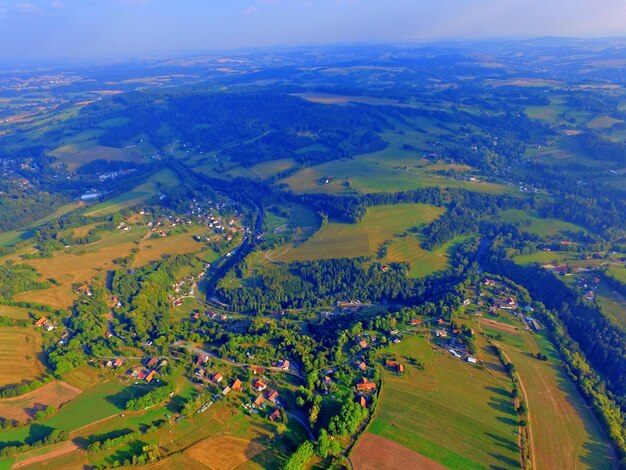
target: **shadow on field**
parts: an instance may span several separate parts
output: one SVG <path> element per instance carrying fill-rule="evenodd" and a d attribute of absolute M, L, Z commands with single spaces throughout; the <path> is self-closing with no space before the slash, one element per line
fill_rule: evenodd
<path fill-rule="evenodd" d="M 503 388 L 490 386 L 486 386 L 485 389 L 498 395 L 504 396 L 506 397 L 510 397 L 510 393 L 505 389 Z"/>
<path fill-rule="evenodd" d="M 491 465 L 489 469 L 496 470 L 503 470 L 513 468 L 519 468 L 519 460 L 512 459 L 508 457 L 493 453 L 488 454 L 501 462 L 505 465 L 501 467 L 496 465 Z"/>
<path fill-rule="evenodd" d="M 514 452 L 518 452 L 519 451 L 517 443 L 513 441 L 491 433 L 485 433 L 485 435 L 492 439 L 495 443 L 496 446 L 503 447 Z"/>
<path fill-rule="evenodd" d="M 502 398 L 491 398 L 487 405 L 496 410 L 506 414 L 510 414 L 513 410 L 511 402 Z"/>

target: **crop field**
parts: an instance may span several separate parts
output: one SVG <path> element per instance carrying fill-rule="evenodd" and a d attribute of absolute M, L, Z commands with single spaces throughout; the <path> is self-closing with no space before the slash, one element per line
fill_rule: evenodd
<path fill-rule="evenodd" d="M 273 259 L 280 261 L 289 261 L 367 256 L 375 254 L 382 242 L 413 227 L 432 221 L 444 212 L 443 208 L 422 204 L 399 204 L 395 205 L 378 206 L 369 208 L 362 221 L 356 224 L 351 224 L 331 222 L 324 226 L 307 241 L 296 247 L 287 247 L 271 255 Z"/>
<path fill-rule="evenodd" d="M 511 382 L 504 375 L 477 367 L 454 357 L 445 350 L 435 349 L 424 339 L 414 336 L 388 348 L 388 352 L 394 354 L 402 361 L 412 357 L 424 362 L 425 368 L 422 372 L 410 365 L 406 365 L 406 373 L 400 376 L 385 371 L 378 411 L 369 431 L 393 441 L 449 468 L 519 468 L 519 454 L 517 440 L 517 419 L 510 397 Z M 484 350 L 478 357 L 482 360 L 493 361 Z"/>
<path fill-rule="evenodd" d="M 504 337 L 502 341 L 495 341 L 500 344 L 510 361 L 516 366 L 521 386 L 527 398 L 532 445 L 536 468 L 586 468 L 593 469 L 616 468 L 611 449 L 606 440 L 599 425 L 572 382 L 567 377 L 551 344 L 542 336 L 523 331 L 517 333 L 518 338 L 514 340 Z M 550 361 L 541 361 L 530 355 L 540 351 L 548 355 Z M 521 349 L 517 342 L 521 337 L 524 345 Z"/>
<path fill-rule="evenodd" d="M 626 299 L 618 292 L 610 288 L 603 282 L 596 293 L 596 302 L 601 308 L 604 314 L 615 321 L 624 328 L 626 328 Z"/>
<path fill-rule="evenodd" d="M 549 218 L 541 218 L 531 211 L 526 211 L 511 209 L 502 212 L 500 215 L 504 222 L 515 223 L 522 223 L 521 230 L 533 233 L 543 237 L 555 236 L 561 233 L 568 231 L 572 232 L 585 231 L 583 227 L 559 219 Z"/>
<path fill-rule="evenodd" d="M 365 433 L 358 441 L 350 455 L 350 459 L 355 468 L 359 470 L 392 470 L 400 468 L 408 470 L 444 470 L 446 467 L 415 452 L 393 441 L 377 435 L 369 433 Z"/>
<path fill-rule="evenodd" d="M 53 381 L 37 389 L 17 397 L 0 399 L 0 416 L 8 419 L 12 419 L 24 422 L 32 418 L 37 411 L 44 409 L 48 406 L 54 406 L 58 408 L 80 394 L 81 390 L 66 383 L 61 381 Z"/>
<path fill-rule="evenodd" d="M 183 454 L 196 461 L 201 463 L 212 470 L 229 470 L 243 464 L 263 451 L 265 447 L 260 444 L 249 440 L 226 436 L 220 436 L 200 442 L 189 449 Z"/>
<path fill-rule="evenodd" d="M 42 352 L 42 340 L 40 334 L 31 328 L 12 327 L 0 328 L 0 386 L 21 383 L 22 381 L 35 379 L 43 373 L 44 367 L 40 359 Z"/>

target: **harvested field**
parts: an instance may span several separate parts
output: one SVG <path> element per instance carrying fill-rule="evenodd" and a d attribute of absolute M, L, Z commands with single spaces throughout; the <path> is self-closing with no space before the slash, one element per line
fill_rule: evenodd
<path fill-rule="evenodd" d="M 197 242 L 192 238 L 192 234 L 187 233 L 174 236 L 169 236 L 157 239 L 150 239 L 143 242 L 133 262 L 133 267 L 140 267 L 147 264 L 152 261 L 159 260 L 164 254 L 175 255 L 184 254 L 199 251 L 203 248 L 202 244 Z"/>
<path fill-rule="evenodd" d="M 12 468 L 24 468 L 28 467 L 33 468 L 41 468 L 47 466 L 47 461 L 73 452 L 79 449 L 79 448 L 74 442 L 68 441 L 55 446 L 47 453 L 30 457 L 15 463 Z"/>
<path fill-rule="evenodd" d="M 520 332 L 518 328 L 512 325 L 507 324 L 485 318 L 480 318 L 480 324 L 487 327 L 492 329 L 498 331 L 508 334 L 519 334 Z"/>
<path fill-rule="evenodd" d="M 65 145 L 56 149 L 49 153 L 61 162 L 66 164 L 69 170 L 72 171 L 85 164 L 98 159 L 120 161 L 125 161 L 138 163 L 142 162 L 141 155 L 130 150 L 103 146 L 92 146 L 85 143 L 83 145 L 77 144 L 71 144 Z"/>
<path fill-rule="evenodd" d="M 42 374 L 44 367 L 38 356 L 42 353 L 42 343 L 41 336 L 36 332 L 30 328 L 11 327 L 0 329 L 0 386 L 5 385 L 19 383 L 25 380 L 31 380 L 36 378 Z"/>
<path fill-rule="evenodd" d="M 187 450 L 184 454 L 189 457 L 201 463 L 212 470 L 228 470 L 236 468 L 263 451 L 264 447 L 260 444 L 243 439 L 233 437 L 223 436 L 206 440 L 199 443 Z"/>
<path fill-rule="evenodd" d="M 393 470 L 401 468 L 405 470 L 442 470 L 446 468 L 438 463 L 431 460 L 403 446 L 383 437 L 368 433 L 366 433 L 359 440 L 351 454 L 350 459 L 355 470 Z"/>
<path fill-rule="evenodd" d="M 4 418 L 17 420 L 23 422 L 33 418 L 36 412 L 44 409 L 50 406 L 59 407 L 68 402 L 76 396 L 81 393 L 81 390 L 66 383 L 61 381 L 53 381 L 37 389 L 18 397 L 0 399 L 0 415 Z"/>

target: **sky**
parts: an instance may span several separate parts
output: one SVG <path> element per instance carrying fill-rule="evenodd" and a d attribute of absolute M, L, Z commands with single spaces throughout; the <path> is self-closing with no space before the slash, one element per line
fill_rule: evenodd
<path fill-rule="evenodd" d="M 548 36 L 591 37 L 626 36 L 626 0 L 16 0 L 0 0 L 0 61 L 27 61 L 41 59 L 68 59 L 150 57 L 272 46 L 293 46 L 309 44 L 409 42 L 448 39 L 521 38 Z"/>

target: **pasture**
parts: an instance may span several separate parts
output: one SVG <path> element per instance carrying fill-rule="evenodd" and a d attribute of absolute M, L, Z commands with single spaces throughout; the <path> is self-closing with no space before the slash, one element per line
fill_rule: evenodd
<path fill-rule="evenodd" d="M 611 448 L 591 411 L 567 376 L 553 347 L 543 336 L 523 331 L 517 333 L 518 338 L 514 340 L 497 341 L 509 359 L 516 366 L 521 388 L 526 396 L 536 468 L 601 469 L 617 468 Z M 548 356 L 550 361 L 541 361 L 531 355 L 540 351 Z M 521 338 L 523 347 L 516 344 Z"/>
<path fill-rule="evenodd" d="M 66 165 L 69 171 L 73 171 L 85 164 L 96 160 L 123 161 L 137 163 L 142 163 L 142 156 L 131 149 L 124 149 L 111 147 L 101 146 L 92 141 L 78 141 L 80 142 L 66 144 L 50 152 L 50 155 L 54 156 L 58 162 Z"/>
<path fill-rule="evenodd" d="M 499 214 L 502 221 L 509 223 L 519 223 L 522 231 L 533 233 L 543 237 L 550 237 L 558 235 L 568 231 L 573 232 L 586 231 L 583 227 L 559 219 L 551 218 L 541 218 L 533 211 L 525 211 L 513 209 L 509 209 Z"/>
<path fill-rule="evenodd" d="M 32 309 L 20 307 L 10 306 L 0 304 L 0 317 L 5 317 L 15 319 L 26 319 L 30 318 L 31 313 L 35 316 L 46 315 Z"/>
<path fill-rule="evenodd" d="M 229 470 L 240 466 L 260 453 L 264 450 L 264 446 L 256 442 L 244 439 L 227 436 L 220 436 L 202 441 L 185 451 L 184 455 L 204 465 L 212 470 Z"/>
<path fill-rule="evenodd" d="M 37 389 L 17 397 L 0 399 L 0 416 L 9 419 L 13 419 L 21 422 L 25 422 L 33 418 L 36 412 L 44 409 L 49 406 L 59 407 L 68 402 L 81 393 L 81 390 L 62 381 L 53 381 Z"/>
<path fill-rule="evenodd" d="M 45 368 L 41 361 L 42 347 L 42 339 L 40 333 L 31 328 L 13 327 L 0 328 L 0 386 L 19 383 L 37 378 L 44 372 Z"/>
<path fill-rule="evenodd" d="M 392 242 L 383 261 L 387 263 L 406 262 L 410 264 L 410 271 L 409 276 L 415 278 L 427 276 L 438 271 L 445 270 L 448 266 L 449 256 L 450 252 L 463 239 L 459 238 L 447 243 L 432 251 L 426 250 L 421 247 L 419 237 L 413 236 L 406 237 L 397 239 Z"/>
<path fill-rule="evenodd" d="M 405 363 L 406 373 L 399 376 L 388 371 L 384 371 L 382 391 L 376 415 L 368 431 L 397 443 L 449 468 L 463 469 L 470 468 L 519 468 L 519 453 L 517 441 L 517 419 L 510 396 L 511 382 L 504 375 L 472 365 L 453 356 L 445 350 L 433 348 L 430 343 L 421 337 L 404 337 L 401 343 L 389 347 L 387 351 Z M 425 369 L 420 371 L 408 362 L 411 357 L 424 362 Z M 490 362 L 494 360 L 484 349 L 479 355 L 480 359 Z"/>
<path fill-rule="evenodd" d="M 374 255 L 382 242 L 402 233 L 413 227 L 432 221 L 444 212 L 443 208 L 422 204 L 399 204 L 372 207 L 368 209 L 362 221 L 356 224 L 351 224 L 332 222 L 325 225 L 309 239 L 296 247 L 287 247 L 271 255 L 274 260 L 287 262 L 292 261 L 365 256 Z"/>

